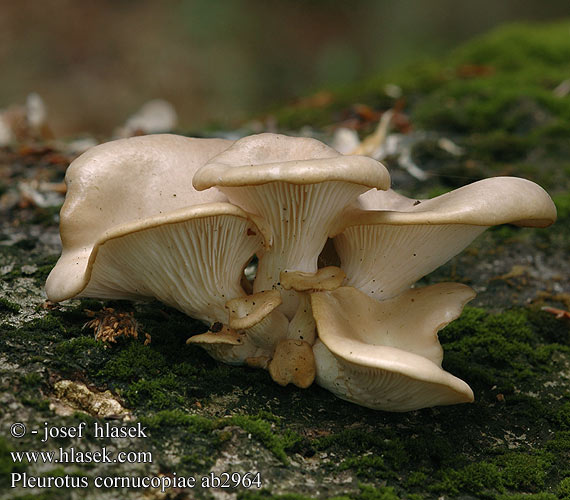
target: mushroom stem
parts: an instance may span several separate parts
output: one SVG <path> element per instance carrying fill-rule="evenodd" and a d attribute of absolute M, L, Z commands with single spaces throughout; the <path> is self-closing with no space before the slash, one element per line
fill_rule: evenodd
<path fill-rule="evenodd" d="M 243 331 L 251 342 L 262 350 L 264 355 L 271 356 L 277 343 L 282 339 L 286 337 L 289 323 L 286 317 L 276 309 L 282 302 L 279 292 L 275 290 L 271 290 L 233 299 L 227 302 L 226 307 L 229 311 L 229 326 L 238 331 Z"/>
<path fill-rule="evenodd" d="M 236 188 L 232 187 L 220 188 L 232 201 L 248 211 L 263 217 L 272 229 L 268 248 L 260 258 L 254 286 L 254 292 L 273 289 L 279 290 L 282 294 L 283 304 L 280 309 L 291 320 L 298 306 L 298 295 L 292 291 L 284 291 L 279 279 L 280 271 L 287 270 L 315 273 L 317 269 L 317 260 L 325 244 L 334 222 L 346 206 L 367 190 L 367 186 L 341 181 L 329 181 L 316 184 L 300 185 L 281 182 L 271 182 L 266 184 Z"/>
<path fill-rule="evenodd" d="M 306 273 L 298 271 L 282 271 L 280 274 L 280 284 L 287 290 L 293 289 L 298 292 L 299 304 L 294 316 L 289 324 L 287 337 L 291 339 L 296 339 L 303 340 L 313 345 L 316 338 L 316 327 L 309 293 L 317 291 L 329 291 L 337 289 L 343 282 L 346 276 L 343 270 L 335 266 L 330 266 L 320 269 L 314 273 Z"/>
<path fill-rule="evenodd" d="M 288 327 L 287 338 L 292 339 L 302 340 L 306 342 L 310 345 L 314 344 L 316 337 L 316 326 L 311 307 L 310 296 L 308 293 L 299 293 L 299 306 L 294 316 L 290 322 Z"/>

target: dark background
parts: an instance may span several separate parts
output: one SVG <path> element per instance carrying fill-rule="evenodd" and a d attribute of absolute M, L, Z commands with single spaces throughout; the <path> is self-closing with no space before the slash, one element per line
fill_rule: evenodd
<path fill-rule="evenodd" d="M 395 65 L 445 53 L 456 44 L 503 22 L 559 19 L 570 15 L 569 0 L 480 0 L 476 2 L 451 0 L 345 0 L 225 0 L 151 1 L 106 0 L 94 1 L 54 0 L 0 0 L 0 110 L 14 103 L 23 103 L 28 93 L 37 92 L 43 97 L 49 110 L 50 124 L 57 136 L 85 132 L 107 134 L 149 99 L 160 97 L 174 103 L 179 115 L 179 126 L 184 130 L 197 129 L 204 124 L 215 122 L 228 129 L 252 115 L 325 86 L 345 84 Z"/>

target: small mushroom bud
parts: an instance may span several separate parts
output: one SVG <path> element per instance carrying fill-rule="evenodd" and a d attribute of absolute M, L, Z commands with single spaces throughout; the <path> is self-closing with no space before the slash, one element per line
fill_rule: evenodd
<path fill-rule="evenodd" d="M 298 387 L 302 388 L 306 388 L 310 386 L 314 380 L 316 372 L 315 360 L 311 346 L 305 341 L 293 339 L 285 339 L 278 344 L 275 350 L 273 358 L 269 364 L 269 371 L 271 376 L 274 381 L 283 386 L 292 383 Z"/>

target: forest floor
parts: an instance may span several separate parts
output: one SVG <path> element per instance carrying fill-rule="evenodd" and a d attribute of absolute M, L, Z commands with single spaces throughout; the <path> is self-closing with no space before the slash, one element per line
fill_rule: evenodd
<path fill-rule="evenodd" d="M 0 499 L 142 498 L 146 499 L 239 498 L 243 500 L 324 498 L 371 499 L 477 498 L 541 500 L 570 498 L 570 319 L 541 309 L 545 307 L 570 310 L 570 23 L 506 27 L 469 43 L 443 59 L 416 64 L 344 89 L 326 90 L 244 126 L 244 133 L 268 128 L 314 136 L 329 143 L 339 126 L 357 131 L 361 138 L 372 132 L 382 111 L 397 110 L 393 133 L 401 134 L 414 164 L 426 174 L 421 181 L 409 173 L 397 149 L 383 160 L 391 171 L 394 188 L 419 199 L 433 196 L 476 180 L 495 175 L 515 175 L 538 182 L 551 194 L 558 208 L 558 222 L 548 229 L 527 229 L 505 226 L 488 230 L 465 251 L 421 282 L 456 281 L 466 283 L 479 293 L 459 318 L 440 332 L 445 369 L 471 384 L 476 398 L 475 403 L 400 413 L 374 411 L 342 401 L 315 385 L 306 390 L 275 385 L 265 371 L 221 365 L 185 339 L 205 330 L 205 326 L 162 304 L 73 300 L 57 305 L 46 302 L 43 285 L 60 252 L 58 213 L 62 200 L 56 190 L 73 155 L 63 142 L 36 142 L 0 147 Z M 44 459 L 15 461 L 13 451 L 57 451 L 61 449 L 140 452 L 135 463 L 54 464 Z M 105 306 L 134 316 L 140 327 L 138 338 L 122 338 L 108 346 L 94 339 L 88 311 L 101 312 Z M 96 478 L 144 477 L 197 478 L 196 488 L 132 489 L 94 488 Z M 25 479 L 65 477 L 89 482 L 89 488 L 58 489 L 22 487 Z M 105 423 L 145 428 L 142 436 L 96 438 L 93 426 Z M 201 487 L 202 480 L 226 473 L 237 473 L 253 487 L 236 489 Z M 55 437 L 41 443 L 45 427 L 77 427 L 84 422 L 84 437 Z M 23 430 L 27 428 L 21 439 L 10 435 Z"/>

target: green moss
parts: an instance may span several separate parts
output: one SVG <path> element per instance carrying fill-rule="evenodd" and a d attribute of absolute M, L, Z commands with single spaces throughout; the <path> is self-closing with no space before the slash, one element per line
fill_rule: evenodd
<path fill-rule="evenodd" d="M 359 485 L 360 491 L 354 495 L 330 497 L 330 500 L 399 500 L 400 498 L 392 487 L 386 487 L 376 488 L 370 485 Z M 266 500 L 270 499 L 275 500 L 313 500 L 317 497 L 312 497 L 296 494 L 273 495 L 267 490 L 263 490 L 259 492 L 246 491 L 238 493 L 237 500 Z M 413 497 L 407 497 L 411 499 Z"/>
<path fill-rule="evenodd" d="M 21 379 L 21 383 L 24 388 L 36 389 L 43 381 L 42 375 L 36 372 L 32 372 L 24 375 Z"/>
<path fill-rule="evenodd" d="M 29 341 L 42 342 L 48 340 L 53 341 L 60 338 L 65 335 L 66 329 L 63 323 L 54 315 L 48 314 L 44 316 L 25 323 L 18 328 L 13 328 L 6 325 L 4 334 L 11 338 L 21 338 Z"/>
<path fill-rule="evenodd" d="M 421 453 L 425 450 L 420 450 L 421 446 L 416 442 L 414 449 L 408 449 L 405 445 L 412 444 L 403 441 L 396 437 L 395 433 L 385 429 L 372 433 L 365 429 L 347 429 L 332 435 L 317 439 L 312 443 L 316 450 L 328 450 L 349 449 L 354 453 L 363 453 L 377 451 L 377 454 L 382 456 L 382 460 L 391 468 L 399 469 L 409 462 L 411 455 L 415 455 L 415 460 L 421 461 Z M 356 463 L 365 457 L 351 458 L 352 463 Z M 437 448 L 437 438 L 432 440 L 431 445 Z"/>
<path fill-rule="evenodd" d="M 476 495 L 491 496 L 495 493 L 510 491 L 536 492 L 545 487 L 547 481 L 552 475 L 556 461 L 555 455 L 546 451 L 542 450 L 532 452 L 526 451 L 512 451 L 506 452 L 488 461 L 470 464 L 460 469 L 447 469 L 440 472 L 440 480 L 429 488 L 433 492 L 446 492 L 450 494 L 456 494 L 465 490 Z"/>
<path fill-rule="evenodd" d="M 560 497 L 551 493 L 538 493 L 534 494 L 507 494 L 495 496 L 496 500 L 558 500 Z"/>
<path fill-rule="evenodd" d="M 15 314 L 19 312 L 21 308 L 17 303 L 10 301 L 4 297 L 0 297 L 0 312 Z"/>
<path fill-rule="evenodd" d="M 240 415 L 235 415 L 225 418 L 210 419 L 196 415 L 190 415 L 180 410 L 163 410 L 150 417 L 141 417 L 141 422 L 148 427 L 151 432 L 156 431 L 161 432 L 167 429 L 169 434 L 175 428 L 180 428 L 188 432 L 206 434 L 234 425 L 241 428 L 262 444 L 280 460 L 284 463 L 288 463 L 286 451 L 294 447 L 302 439 L 292 431 L 287 430 L 280 434 L 274 430 L 271 423 L 258 416 Z M 218 441 L 223 442 L 223 436 Z"/>
<path fill-rule="evenodd" d="M 570 430 L 570 402 L 566 402 L 559 410 L 556 415 L 556 420 L 562 429 Z"/>
<path fill-rule="evenodd" d="M 430 487 L 430 491 L 439 492 L 444 492 L 454 495 L 464 491 L 483 497 L 488 497 L 494 491 L 504 491 L 504 486 L 500 471 L 496 465 L 485 462 L 468 465 L 460 469 L 451 469 L 443 470 L 440 474 L 441 480 Z"/>
<path fill-rule="evenodd" d="M 169 430 L 177 428 L 183 428 L 192 432 L 199 433 L 210 432 L 215 429 L 215 424 L 213 420 L 197 415 L 190 415 L 179 409 L 174 410 L 166 410 L 160 411 L 150 416 L 141 416 L 140 421 L 144 425 L 151 431 L 160 431 Z"/>
<path fill-rule="evenodd" d="M 446 352 L 444 364 L 446 369 L 468 380 L 477 387 L 482 388 L 497 384 L 501 392 L 512 392 L 515 386 L 526 383 L 538 374 L 550 371 L 555 367 L 551 362 L 553 353 L 562 351 L 569 352 L 568 346 L 552 343 L 552 330 L 543 331 L 543 325 L 552 326 L 552 318 L 548 318 L 546 314 L 520 309 L 511 310 L 499 315 L 491 315 L 480 309 L 466 308 L 460 318 L 449 325 L 439 333 Z M 554 329 L 558 331 L 563 324 Z"/>
<path fill-rule="evenodd" d="M 552 456 L 546 453 L 513 452 L 507 453 L 497 458 L 495 462 L 501 469 L 501 475 L 503 483 L 507 488 L 517 490 L 535 492 L 545 486 L 546 479 L 549 477 L 553 465 Z"/>
<path fill-rule="evenodd" d="M 237 425 L 249 433 L 258 440 L 280 460 L 284 463 L 288 463 L 288 458 L 286 454 L 286 449 L 294 445 L 297 441 L 294 435 L 289 433 L 282 437 L 277 435 L 273 432 L 271 423 L 259 418 L 241 415 L 236 415 L 218 422 L 218 425 Z"/>
<path fill-rule="evenodd" d="M 564 224 L 567 228 L 566 223 L 570 222 L 570 193 L 562 193 L 554 196 L 553 199 L 557 209 L 557 221 Z M 563 224 L 560 224 L 560 227 L 563 227 Z"/>
<path fill-rule="evenodd" d="M 448 76 L 443 78 L 437 89 L 423 98 L 415 110 L 414 116 L 422 127 L 468 133 L 490 131 L 489 140 L 494 134 L 534 132 L 529 141 L 545 135 L 541 132 L 557 120 L 567 124 L 570 116 L 570 106 L 567 100 L 558 98 L 552 94 L 552 89 L 561 82 L 570 65 L 565 55 L 570 52 L 570 44 L 567 37 L 568 23 L 559 23 L 546 26 L 530 26 L 521 25 L 505 27 L 473 41 L 455 52 L 442 65 L 448 69 Z M 511 140 L 523 141 L 522 137 L 503 137 L 507 146 Z M 521 151 L 517 145 L 513 151 Z M 510 148 L 505 151 L 511 155 Z"/>
<path fill-rule="evenodd" d="M 546 444 L 547 449 L 554 451 L 563 452 L 570 454 L 570 431 L 557 431 L 554 435 Z"/>
<path fill-rule="evenodd" d="M 61 356 L 75 359 L 85 354 L 90 354 L 94 350 L 103 349 L 103 345 L 90 336 L 81 336 L 79 337 L 75 337 L 60 343 L 56 346 L 56 353 Z"/>
<path fill-rule="evenodd" d="M 117 391 L 150 430 L 151 443 L 160 449 L 174 437 L 191 451 L 180 454 L 176 461 L 161 461 L 161 468 L 188 474 L 207 469 L 233 433 L 232 426 L 238 426 L 285 464 L 292 452 L 312 456 L 317 450 L 331 453 L 339 459 L 325 467 L 333 472 L 350 471 L 363 480 L 377 483 L 383 481 L 410 494 L 420 495 L 427 490 L 450 495 L 455 491 L 481 496 L 521 492 L 536 492 L 556 485 L 567 474 L 561 464 L 568 463 L 569 446 L 565 399 L 542 400 L 514 391 L 514 386 L 532 391 L 561 367 L 555 355 L 566 352 L 569 342 L 566 325 L 552 316 L 538 311 L 516 309 L 500 314 L 490 314 L 480 309 L 468 308 L 462 318 L 440 333 L 447 355 L 455 365 L 452 370 L 462 375 L 474 386 L 478 399 L 476 406 L 463 406 L 421 411 L 403 415 L 374 412 L 342 402 L 316 387 L 300 393 L 297 389 L 275 387 L 264 372 L 216 364 L 199 350 L 185 345 L 185 317 L 174 312 L 170 318 L 156 312 L 155 305 L 145 305 L 142 313 L 136 313 L 143 331 L 152 331 L 153 342 L 145 347 L 142 339 L 131 339 L 106 349 L 80 328 L 87 318 L 80 307 L 47 313 L 42 320 L 27 323 L 21 328 L 8 328 L 1 337 L 28 350 L 30 329 L 38 327 L 33 342 L 49 347 L 58 360 L 56 367 L 73 376 L 79 371 L 101 388 L 109 387 Z M 478 444 L 481 430 L 501 438 L 505 428 L 515 423 L 533 428 L 557 427 L 561 431 L 538 443 L 531 454 L 497 449 L 492 452 Z M 251 397 L 245 394 L 225 407 L 226 417 L 189 414 L 188 408 L 199 397 L 205 406 L 214 394 L 234 394 L 236 387 L 246 388 L 255 387 Z M 326 415 L 337 421 L 328 435 L 310 439 L 301 434 L 314 417 L 299 421 L 299 415 L 315 412 L 326 407 Z M 32 393 L 44 383 L 43 376 L 31 375 L 24 379 L 23 404 L 45 412 L 45 403 Z M 508 388 L 505 403 L 497 404 L 494 394 Z M 360 424 L 353 427 L 355 407 Z M 365 498 L 366 491 L 350 498 Z M 242 413 L 245 403 L 249 414 Z M 556 474 L 550 467 L 557 463 Z M 486 483 L 495 479 L 494 487 Z M 443 427 L 434 433 L 435 425 Z"/>
<path fill-rule="evenodd" d="M 212 455 L 206 455 L 199 453 L 193 453 L 184 455 L 180 459 L 180 463 L 184 468 L 195 471 L 198 470 L 204 470 L 212 466 L 215 461 Z"/>
<path fill-rule="evenodd" d="M 163 355 L 157 351 L 134 340 L 128 342 L 125 348 L 118 350 L 114 350 L 114 354 L 100 371 L 98 375 L 105 378 L 111 378 L 116 381 L 127 382 L 131 382 L 145 377 L 150 379 L 161 374 L 168 367 Z"/>
<path fill-rule="evenodd" d="M 408 477 L 406 483 L 407 487 L 411 488 L 418 487 L 423 487 L 427 483 L 428 477 L 426 473 L 421 471 L 413 471 Z"/>
<path fill-rule="evenodd" d="M 27 464 L 21 463 L 15 463 L 11 458 L 10 452 L 14 451 L 14 447 L 9 445 L 7 441 L 4 437 L 0 436 L 0 485 L 5 487 L 9 484 L 10 474 L 13 473 L 20 473 L 25 471 L 27 467 Z"/>
<path fill-rule="evenodd" d="M 365 479 L 369 480 L 385 478 L 389 477 L 393 475 L 386 466 L 382 457 L 371 455 L 365 455 L 367 456 L 355 457 L 350 457 L 341 464 L 339 468 L 341 470 L 353 469 L 358 477 L 361 479 Z"/>
<path fill-rule="evenodd" d="M 129 406 L 137 408 L 142 406 L 156 410 L 161 410 L 169 408 L 175 408 L 184 404 L 185 399 L 177 392 L 179 384 L 175 374 L 167 374 L 163 376 L 150 379 L 142 378 L 136 381 L 132 382 L 122 394 Z"/>
<path fill-rule="evenodd" d="M 570 499 L 570 477 L 568 477 L 563 480 L 560 483 L 557 490 L 558 498 L 565 500 Z"/>
<path fill-rule="evenodd" d="M 25 405 L 33 408 L 39 412 L 43 413 L 49 411 L 50 407 L 50 401 L 47 399 L 36 398 L 23 396 L 21 402 Z"/>

